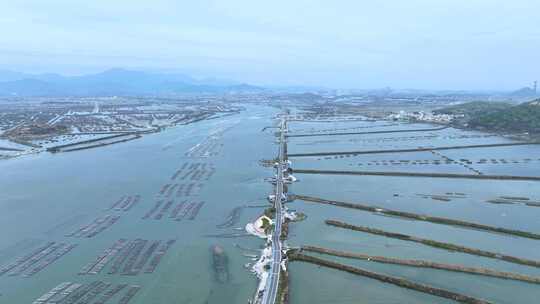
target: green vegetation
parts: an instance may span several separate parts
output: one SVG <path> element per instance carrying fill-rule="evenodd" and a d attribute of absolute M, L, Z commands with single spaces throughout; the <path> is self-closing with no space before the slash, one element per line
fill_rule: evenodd
<path fill-rule="evenodd" d="M 272 232 L 274 227 L 274 225 L 266 218 L 262 218 L 262 227 L 265 233 L 268 234 Z"/>
<path fill-rule="evenodd" d="M 454 122 L 455 125 L 467 127 L 474 129 L 496 132 L 519 133 L 540 134 L 540 99 L 514 106 L 505 103 L 495 102 L 474 102 L 466 103 L 441 109 L 433 112 L 440 114 L 464 115 L 460 118 L 457 118 Z"/>
<path fill-rule="evenodd" d="M 280 275 L 281 279 L 279 281 L 278 292 L 277 299 L 277 303 L 281 304 L 285 304 L 289 303 L 289 283 L 288 272 L 283 270 L 284 269 L 280 269 Z"/>
<path fill-rule="evenodd" d="M 288 235 L 289 225 L 290 221 L 289 219 L 285 219 L 281 227 L 282 227 L 281 232 L 280 238 L 283 242 L 284 241 L 287 239 Z"/>
<path fill-rule="evenodd" d="M 276 211 L 275 207 L 271 207 L 264 210 L 264 215 L 268 217 L 273 219 L 275 216 Z"/>
<path fill-rule="evenodd" d="M 492 131 L 515 132 L 527 132 L 533 134 L 540 134 L 540 99 L 535 101 L 518 105 L 507 109 L 477 115 L 471 118 L 468 125 L 473 128 L 486 129 Z"/>
<path fill-rule="evenodd" d="M 30 138 L 57 135 L 68 133 L 69 127 L 65 125 L 60 125 L 50 126 L 46 124 L 29 124 L 27 125 L 19 126 L 5 133 L 4 136 L 18 138 Z"/>
<path fill-rule="evenodd" d="M 298 212 L 296 217 L 293 222 L 300 222 L 306 219 L 307 217 L 308 216 L 304 213 L 300 212 Z"/>
<path fill-rule="evenodd" d="M 495 102 L 475 101 L 452 106 L 432 111 L 436 114 L 462 115 L 473 117 L 483 114 L 490 113 L 498 111 L 507 109 L 512 107 L 512 105 L 505 103 L 499 102 Z"/>

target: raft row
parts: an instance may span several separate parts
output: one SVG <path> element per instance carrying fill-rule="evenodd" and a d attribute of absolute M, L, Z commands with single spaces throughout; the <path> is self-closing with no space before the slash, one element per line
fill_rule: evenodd
<path fill-rule="evenodd" d="M 116 284 L 100 281 L 94 281 L 87 284 L 80 283 L 66 282 L 61 283 L 44 294 L 31 303 L 34 304 L 87 304 L 91 303 L 96 304 L 104 304 L 115 297 L 119 299 L 117 303 L 124 304 L 128 304 L 135 296 L 141 288 L 139 285 L 130 285 L 126 292 L 124 294 L 120 293 L 125 290 L 128 284 Z"/>
<path fill-rule="evenodd" d="M 119 239 L 110 247 L 105 250 L 95 259 L 86 265 L 79 271 L 78 275 L 96 275 L 102 272 L 106 266 L 110 264 L 107 274 L 112 275 L 119 274 L 127 276 L 135 276 L 142 272 L 147 273 L 153 273 L 157 267 L 162 258 L 175 242 L 174 238 L 167 241 L 155 240 L 153 241 L 142 239 L 129 240 L 125 239 Z"/>
<path fill-rule="evenodd" d="M 167 218 L 173 219 L 176 221 L 180 221 L 184 219 L 195 220 L 197 217 L 201 209 L 205 205 L 205 201 L 195 202 L 190 202 L 187 200 L 177 203 L 174 208 L 170 209 L 174 204 L 175 200 L 158 200 L 154 205 L 142 218 L 144 220 L 152 218 L 155 220 L 160 220 L 168 214 Z"/>
<path fill-rule="evenodd" d="M 15 261 L 6 265 L 0 267 L 0 277 L 6 273 L 10 276 L 17 276 L 21 275 L 25 277 L 29 277 L 34 275 L 47 267 L 64 256 L 78 245 L 74 244 L 62 243 L 54 242 L 49 242 L 44 245 L 23 256 L 18 257 Z"/>
<path fill-rule="evenodd" d="M 75 230 L 65 235 L 67 237 L 75 237 L 79 238 L 82 237 L 87 238 L 91 238 L 95 236 L 111 226 L 119 220 L 120 216 L 118 215 L 106 215 L 96 219 L 90 223 Z"/>
<path fill-rule="evenodd" d="M 108 210 L 123 211 L 128 211 L 132 208 L 137 204 L 139 203 L 140 199 L 140 195 L 129 195 L 127 196 L 123 196 L 112 205 Z"/>

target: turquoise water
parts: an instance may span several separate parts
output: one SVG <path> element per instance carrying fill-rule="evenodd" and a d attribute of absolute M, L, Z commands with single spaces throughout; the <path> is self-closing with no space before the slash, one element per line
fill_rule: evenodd
<path fill-rule="evenodd" d="M 524 196 L 537 201 L 540 197 L 540 183 L 524 181 L 491 181 L 437 178 L 319 175 L 297 174 L 300 181 L 289 188 L 293 193 L 377 206 L 385 208 L 464 220 L 488 225 L 540 232 L 540 208 L 517 205 L 494 205 L 485 202 L 500 196 Z M 375 228 L 533 259 L 540 260 L 540 241 L 513 237 L 455 227 L 388 217 L 360 211 L 306 202 L 297 200 L 288 206 L 306 213 L 308 217 L 305 221 L 291 226 L 289 242 L 292 246 L 313 245 L 366 254 L 408 259 L 422 259 L 445 263 L 458 264 L 540 276 L 540 269 L 459 253 L 437 249 L 414 243 L 326 226 L 323 220 L 334 219 L 357 225 Z M 451 301 L 418 293 L 368 279 L 307 264 L 291 263 L 291 303 L 450 303 Z M 321 257 L 389 275 L 402 277 L 414 281 L 484 299 L 497 303 L 536 303 L 540 293 L 539 285 L 437 270 L 416 268 L 325 256 Z M 450 129 L 440 131 L 338 136 L 289 138 L 288 153 L 330 151 L 346 151 L 497 143 L 510 142 L 507 139 L 483 133 Z M 346 157 L 304 157 L 292 158 L 293 168 L 340 170 L 472 173 L 460 164 L 433 164 L 433 160 L 442 160 L 441 156 L 426 152 L 362 155 Z M 494 148 L 439 151 L 445 156 L 455 159 L 469 159 L 474 162 L 469 166 L 486 174 L 539 175 L 540 162 L 531 160 L 520 164 L 475 164 L 482 158 L 526 159 L 540 155 L 540 146 L 518 146 Z M 370 122 L 303 123 L 300 127 L 291 122 L 291 130 L 308 127 L 322 129 L 359 125 L 364 126 Z M 450 192 L 464 193 L 465 197 L 445 202 L 424 198 L 419 194 L 444 194 Z M 371 131 L 419 128 L 429 128 L 429 125 L 401 125 L 365 129 Z M 391 164 L 389 160 L 418 160 L 431 161 L 426 164 Z M 374 126 L 382 122 L 371 122 Z"/>
<path fill-rule="evenodd" d="M 67 153 L 34 155 L 0 162 L 0 232 L 0 264 L 4 264 L 48 241 L 65 241 L 79 243 L 76 249 L 31 278 L 0 276 L 0 302 L 15 304 L 29 303 L 60 283 L 67 281 L 82 283 L 98 280 L 115 283 L 139 284 L 143 287 L 130 303 L 221 303 L 225 297 L 229 303 L 244 303 L 251 298 L 256 287 L 255 277 L 242 267 L 249 261 L 234 244 L 250 248 L 259 248 L 263 242 L 254 238 L 211 238 L 204 235 L 239 232 L 232 229 L 219 229 L 215 226 L 222 222 L 233 208 L 249 204 L 266 204 L 265 198 L 272 186 L 263 180 L 271 171 L 258 165 L 259 160 L 273 155 L 276 149 L 272 134 L 261 132 L 262 128 L 273 123 L 271 109 L 251 107 L 246 111 L 234 116 L 201 122 L 171 129 L 130 142 L 100 148 Z M 141 220 L 142 216 L 153 206 L 158 192 L 184 162 L 204 162 L 213 164 L 217 172 L 205 184 L 196 200 L 206 201 L 195 221 L 174 222 L 165 216 L 162 220 Z M 109 275 L 104 270 L 100 275 L 88 276 L 77 275 L 81 268 L 95 258 L 119 238 L 156 240 L 177 239 L 176 243 L 163 258 L 155 273 L 135 276 Z M 115 212 L 122 217 L 119 221 L 93 238 L 64 238 L 65 234 L 99 217 L 112 212 L 105 210 L 123 195 L 141 194 L 141 201 L 128 212 Z M 222 245 L 229 258 L 230 281 L 226 284 L 215 283 L 211 260 L 210 247 L 215 244 Z M 184 155 L 193 146 L 204 141 L 212 133 L 230 127 L 217 141 L 221 144 L 218 155 L 206 158 L 190 158 Z M 245 208 L 242 213 L 240 222 L 233 227 L 242 227 L 263 209 Z"/>
<path fill-rule="evenodd" d="M 4 264 L 48 241 L 66 241 L 80 244 L 73 251 L 31 278 L 0 276 L 0 303 L 21 304 L 31 302 L 61 282 L 87 283 L 95 280 L 142 285 L 142 289 L 130 303 L 246 303 L 253 295 L 257 281 L 243 266 L 251 261 L 243 253 L 254 253 L 237 247 L 258 249 L 264 242 L 252 237 L 230 238 L 207 237 L 208 234 L 235 233 L 261 212 L 261 208 L 243 208 L 239 223 L 228 229 L 216 228 L 236 206 L 264 205 L 272 186 L 263 179 L 272 175 L 271 169 L 259 166 L 259 160 L 273 158 L 277 152 L 272 131 L 260 132 L 264 127 L 273 124 L 274 108 L 249 107 L 241 114 L 170 129 L 129 142 L 100 148 L 67 153 L 34 155 L 0 161 L 0 264 Z M 448 217 L 497 226 L 540 232 L 540 209 L 521 205 L 492 205 L 485 201 L 500 196 L 525 196 L 540 202 L 539 183 L 448 179 L 359 176 L 297 175 L 301 181 L 290 187 L 291 192 L 331 199 L 363 203 L 399 210 Z M 540 260 L 540 241 L 511 237 L 460 228 L 386 217 L 374 214 L 299 201 L 294 201 L 289 207 L 307 213 L 306 221 L 290 225 L 289 245 L 294 246 L 308 244 L 369 254 L 405 258 L 414 258 L 518 272 L 540 277 L 540 269 L 436 249 L 417 244 L 325 226 L 324 220 L 330 218 L 357 224 Z M 450 301 L 361 277 L 304 263 L 290 263 L 291 303 L 452 303 Z M 495 303 L 535 303 L 540 291 L 537 285 L 470 275 L 326 257 L 340 262 L 490 300 Z M 507 139 L 481 133 L 448 129 L 443 131 L 334 137 L 290 138 L 289 153 L 451 145 L 508 142 Z M 154 205 L 159 190 L 185 162 L 205 162 L 213 165 L 217 170 L 194 200 L 206 202 L 195 221 L 174 222 L 165 216 L 162 220 L 141 220 L 142 216 Z M 79 276 L 77 272 L 120 238 L 158 240 L 177 239 L 176 243 L 163 258 L 155 273 L 135 276 L 109 275 L 105 271 L 96 276 Z M 425 151 L 420 153 L 368 155 L 327 159 L 314 157 L 293 159 L 293 167 L 359 170 L 471 173 L 460 164 L 383 165 L 381 160 L 437 160 L 441 157 Z M 538 146 L 445 151 L 447 157 L 477 160 L 484 158 L 524 159 L 540 153 Z M 389 123 L 380 122 L 291 123 L 291 130 L 356 128 L 360 131 L 424 128 L 434 127 L 426 124 L 382 126 Z M 91 239 L 65 238 L 65 234 L 101 216 L 112 213 L 122 216 L 118 222 Z M 540 169 L 537 161 L 519 164 L 471 164 L 473 168 L 489 173 L 535 175 Z M 222 245 L 229 258 L 230 281 L 224 285 L 214 280 L 210 249 L 212 245 Z M 185 153 L 221 130 L 226 130 L 219 139 L 218 155 L 205 158 L 188 157 Z M 128 212 L 106 211 L 120 196 L 140 194 L 142 201 Z M 443 202 L 421 197 L 417 194 L 443 194 L 447 192 L 463 192 L 465 197 Z"/>

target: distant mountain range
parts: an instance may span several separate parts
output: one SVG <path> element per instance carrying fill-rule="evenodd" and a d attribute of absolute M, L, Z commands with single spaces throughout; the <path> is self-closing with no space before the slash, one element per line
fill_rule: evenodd
<path fill-rule="evenodd" d="M 0 96 L 19 96 L 23 97 L 36 96 L 115 96 L 138 95 L 171 95 L 213 93 L 237 93 L 260 92 L 266 90 L 261 87 L 226 80 L 214 79 L 206 79 L 198 80 L 186 75 L 180 74 L 151 73 L 139 71 L 133 71 L 122 69 L 111 69 L 100 73 L 78 76 L 64 76 L 57 74 L 28 74 L 9 71 L 0 71 Z"/>
<path fill-rule="evenodd" d="M 532 88 L 527 87 L 511 92 L 438 91 L 408 89 L 396 90 L 389 88 L 374 90 L 334 90 L 326 87 L 310 86 L 277 86 L 263 87 L 222 79 L 213 78 L 197 79 L 187 75 L 174 73 L 156 73 L 115 68 L 100 73 L 77 76 L 66 76 L 52 73 L 36 74 L 30 74 L 4 70 L 0 70 L 0 97 L 21 97 L 42 96 L 46 97 L 63 96 L 161 96 L 195 94 L 261 93 L 265 92 L 299 94 L 308 92 L 317 94 L 322 93 L 386 96 L 393 95 L 475 95 L 488 96 L 493 94 L 524 99 L 530 97 L 538 96 Z"/>

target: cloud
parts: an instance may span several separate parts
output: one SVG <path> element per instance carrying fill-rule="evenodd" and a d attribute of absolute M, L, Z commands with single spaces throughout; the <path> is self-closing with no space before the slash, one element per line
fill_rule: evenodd
<path fill-rule="evenodd" d="M 368 87 L 386 85 L 428 87 L 451 85 L 478 87 L 496 85 L 517 86 L 540 69 L 537 59 L 521 65 L 520 60 L 533 58 L 540 43 L 540 29 L 536 25 L 540 2 L 532 0 L 516 0 L 511 2 L 499 0 L 418 0 L 348 1 L 296 0 L 255 1 L 239 0 L 215 1 L 191 1 L 156 0 L 152 1 L 122 0 L 111 1 L 21 0 L 4 4 L 0 24 L 0 48 L 4 65 L 55 69 L 71 65 L 86 69 L 108 68 L 112 66 L 141 67 L 147 69 L 187 69 L 213 76 L 234 76 L 243 81 L 266 83 L 303 83 L 336 86 L 362 85 Z M 496 69 L 500 74 L 478 73 Z M 469 69 L 477 72 L 466 72 L 462 69 Z"/>

